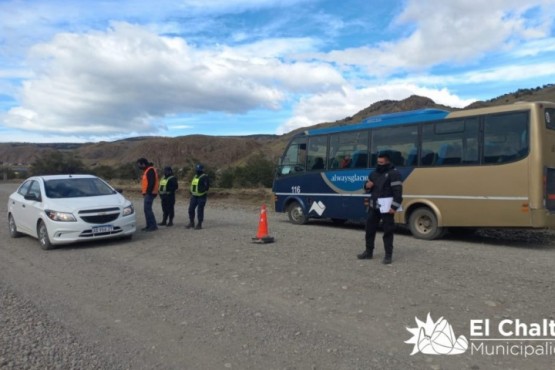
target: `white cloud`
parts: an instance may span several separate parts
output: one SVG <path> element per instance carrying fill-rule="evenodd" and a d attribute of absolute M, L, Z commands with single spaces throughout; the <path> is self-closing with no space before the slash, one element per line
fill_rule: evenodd
<path fill-rule="evenodd" d="M 550 83 L 555 76 L 555 62 L 535 62 L 535 63 L 512 65 L 504 65 L 488 68 L 484 68 L 457 74 L 441 75 L 428 75 L 430 74 L 414 75 L 400 79 L 390 79 L 388 83 L 393 84 L 403 83 L 424 86 L 459 86 L 484 84 L 489 85 L 497 83 L 501 81 L 505 83 L 518 82 L 524 82 L 536 79 L 544 79 L 546 83 Z"/>
<path fill-rule="evenodd" d="M 473 102 L 472 99 L 464 100 L 451 93 L 446 89 L 435 89 L 416 86 L 411 84 L 396 83 L 357 89 L 350 87 L 345 87 L 340 91 L 336 91 L 319 94 L 303 98 L 294 109 L 294 116 L 277 129 L 277 134 L 283 134 L 298 128 L 314 125 L 318 123 L 335 121 L 355 114 L 375 102 L 383 100 L 401 100 L 413 95 L 427 96 L 439 104 L 454 107 L 463 107 Z"/>
<path fill-rule="evenodd" d="M 214 49 L 198 49 L 187 44 L 183 39 L 158 36 L 141 27 L 117 22 L 109 31 L 81 35 L 65 33 L 57 35 L 52 42 L 33 47 L 31 62 L 37 77 L 23 82 L 21 106 L 11 109 L 5 121 L 7 126 L 25 130 L 48 132 L 62 132 L 75 135 L 94 135 L 102 132 L 106 134 L 155 132 L 160 128 L 156 120 L 169 115 L 215 111 L 234 113 L 243 113 L 256 108 L 278 109 L 290 92 L 317 92 L 338 88 L 344 81 L 340 74 L 328 65 L 315 63 L 285 63 L 271 53 L 270 57 L 254 57 L 250 47 L 237 48 L 221 47 Z M 306 48 L 307 40 L 299 40 L 300 49 Z M 295 51 L 292 49 L 283 47 L 282 50 Z"/>
<path fill-rule="evenodd" d="M 402 13 L 392 22 L 391 27 L 398 30 L 407 29 L 405 36 L 393 41 L 382 42 L 375 46 L 369 46 L 333 51 L 325 55 L 318 55 L 324 59 L 342 64 L 365 66 L 369 74 L 377 76 L 385 76 L 402 71 L 421 71 L 436 65 L 447 63 L 463 63 L 481 58 L 487 52 L 498 51 L 518 45 L 522 40 L 529 40 L 548 36 L 553 20 L 545 14 L 553 14 L 554 0 L 547 1 L 537 0 L 524 3 L 519 0 L 503 0 L 479 1 L 457 0 L 450 1 L 438 0 L 423 1 L 410 0 Z M 544 15 L 532 21 L 526 16 L 528 11 L 538 8 L 537 13 Z"/>

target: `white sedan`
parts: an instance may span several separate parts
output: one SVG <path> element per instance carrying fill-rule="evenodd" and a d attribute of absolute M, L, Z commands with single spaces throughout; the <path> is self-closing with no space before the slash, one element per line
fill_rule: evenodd
<path fill-rule="evenodd" d="M 65 244 L 81 241 L 111 238 L 131 238 L 136 230 L 136 215 L 132 203 L 102 179 L 91 175 L 49 175 L 31 177 L 26 180 L 18 187 L 17 191 L 11 194 L 8 201 L 8 218 L 10 235 L 14 238 L 22 234 L 27 234 L 38 239 L 41 247 L 45 249 L 51 249 L 54 245 Z"/>

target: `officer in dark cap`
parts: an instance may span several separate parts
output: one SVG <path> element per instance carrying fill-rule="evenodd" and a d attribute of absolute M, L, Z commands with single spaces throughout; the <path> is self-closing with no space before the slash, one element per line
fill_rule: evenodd
<path fill-rule="evenodd" d="M 204 167 L 202 164 L 198 164 L 194 167 L 196 172 L 191 182 L 190 188 L 191 196 L 188 211 L 190 223 L 185 227 L 188 229 L 193 228 L 198 230 L 202 229 L 202 225 L 204 217 L 204 209 L 207 199 L 207 194 L 210 185 L 208 175 L 204 173 Z M 195 208 L 197 211 L 197 222 L 195 226 Z"/>

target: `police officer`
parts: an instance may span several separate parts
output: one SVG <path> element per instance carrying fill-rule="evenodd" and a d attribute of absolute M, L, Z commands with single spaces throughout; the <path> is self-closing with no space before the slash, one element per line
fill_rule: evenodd
<path fill-rule="evenodd" d="M 366 233 L 365 238 L 366 244 L 366 248 L 363 253 L 356 255 L 360 259 L 372 259 L 373 255 L 375 237 L 379 222 L 382 220 L 383 228 L 383 241 L 385 252 L 385 256 L 382 262 L 385 264 L 392 264 L 393 241 L 395 225 L 394 222 L 394 214 L 401 207 L 402 199 L 402 184 L 401 175 L 390 161 L 390 156 L 386 153 L 379 153 L 377 160 L 377 165 L 375 170 L 369 174 L 368 179 L 364 186 L 365 191 L 371 194 L 366 225 Z"/>
<path fill-rule="evenodd" d="M 169 227 L 173 226 L 175 199 L 175 193 L 178 188 L 178 182 L 176 177 L 174 176 L 172 168 L 168 166 L 164 168 L 164 177 L 160 181 L 159 189 L 159 193 L 161 200 L 162 209 L 163 213 L 163 217 L 162 222 L 157 225 L 163 226 L 167 226 Z"/>
<path fill-rule="evenodd" d="M 195 167 L 196 172 L 191 182 L 190 188 L 191 196 L 188 211 L 190 223 L 185 227 L 188 229 L 193 228 L 198 230 L 202 229 L 202 225 L 204 217 L 204 209 L 207 199 L 207 194 L 210 185 L 208 175 L 204 173 L 204 168 L 202 164 L 197 164 Z M 195 227 L 195 209 L 197 209 L 197 223 Z"/>

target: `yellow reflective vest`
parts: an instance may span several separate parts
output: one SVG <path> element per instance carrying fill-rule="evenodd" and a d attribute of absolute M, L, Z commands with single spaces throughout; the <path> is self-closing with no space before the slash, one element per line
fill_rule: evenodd
<path fill-rule="evenodd" d="M 208 191 L 199 192 L 199 185 L 200 179 L 204 176 L 206 176 L 206 174 L 201 174 L 200 176 L 196 175 L 195 176 L 192 180 L 190 188 L 191 194 L 194 196 L 202 196 L 206 194 L 207 192 Z"/>
<path fill-rule="evenodd" d="M 167 177 L 162 178 L 159 182 L 159 194 L 162 195 L 169 194 L 171 193 L 166 191 L 167 185 L 170 179 L 174 177 L 175 176 L 168 176 L 170 177 L 165 178 Z"/>

